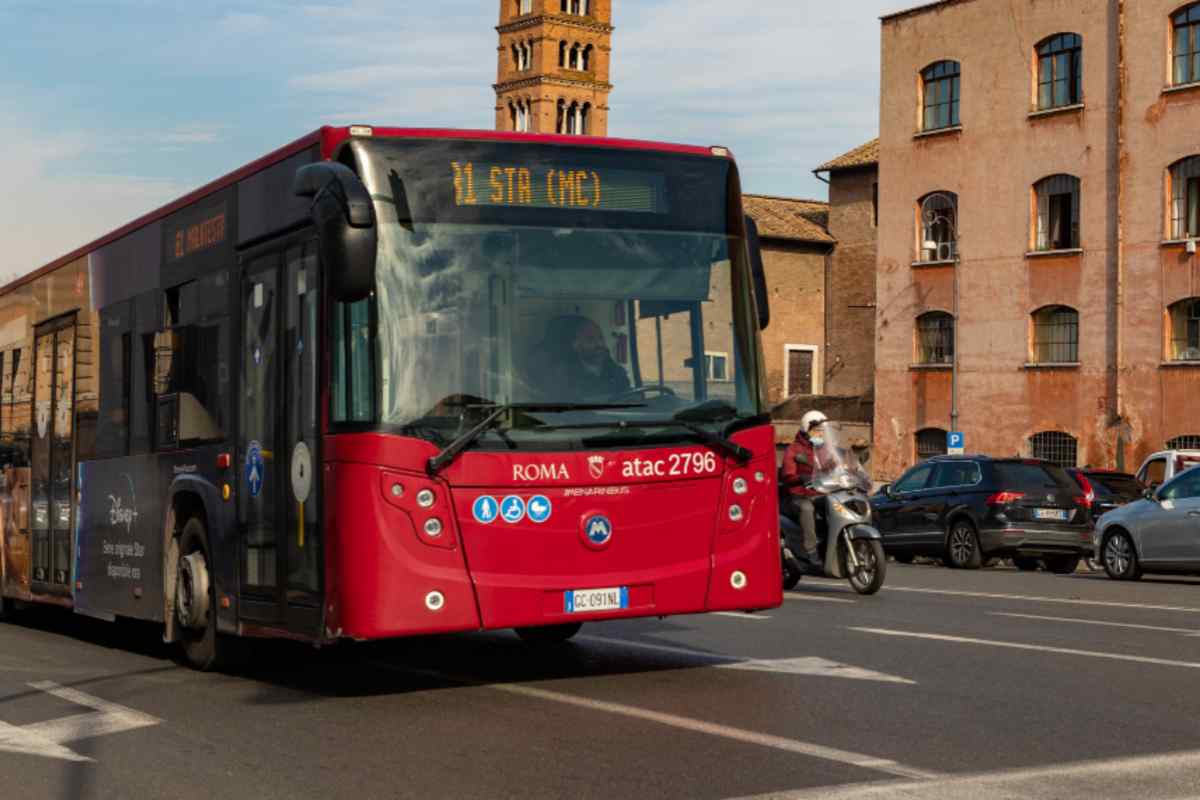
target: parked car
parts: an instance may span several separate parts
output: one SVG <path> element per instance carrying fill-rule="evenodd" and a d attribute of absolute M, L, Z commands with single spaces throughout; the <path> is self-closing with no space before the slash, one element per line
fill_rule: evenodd
<path fill-rule="evenodd" d="M 939 456 L 915 466 L 871 499 L 875 524 L 883 536 L 884 550 L 903 564 L 918 556 L 941 557 L 948 566 L 975 570 L 989 558 L 1008 557 L 1021 569 L 1038 569 L 1039 558 L 1051 571 L 1064 574 L 1074 572 L 1081 558 L 1091 552 L 1091 523 L 1088 494 L 1059 466 L 1042 460 L 980 456 Z"/>
<path fill-rule="evenodd" d="M 1157 452 L 1147 457 L 1137 473 L 1137 479 L 1147 488 L 1156 489 L 1185 470 L 1200 463 L 1200 450 L 1166 450 Z"/>
<path fill-rule="evenodd" d="M 1157 489 L 1147 489 L 1144 498 L 1105 514 L 1099 521 L 1094 536 L 1095 557 L 1101 560 L 1109 577 L 1119 580 L 1135 580 L 1145 573 L 1200 573 L 1200 466 L 1194 466 L 1180 473 Z"/>
<path fill-rule="evenodd" d="M 1091 517 L 1094 522 L 1106 513 L 1128 503 L 1141 499 L 1145 488 L 1135 475 L 1112 470 L 1080 469 L 1071 468 L 1067 470 L 1085 492 L 1091 494 Z"/>

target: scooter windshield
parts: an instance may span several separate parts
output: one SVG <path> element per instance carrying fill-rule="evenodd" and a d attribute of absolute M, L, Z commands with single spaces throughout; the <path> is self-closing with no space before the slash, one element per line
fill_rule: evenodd
<path fill-rule="evenodd" d="M 813 485 L 823 492 L 858 489 L 869 493 L 871 488 L 870 476 L 860 462 L 853 447 L 854 441 L 841 424 L 828 420 L 812 433 L 816 462 L 813 475 Z"/>

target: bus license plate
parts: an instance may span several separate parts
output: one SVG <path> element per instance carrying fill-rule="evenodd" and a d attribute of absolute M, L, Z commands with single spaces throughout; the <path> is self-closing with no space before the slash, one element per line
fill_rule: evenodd
<path fill-rule="evenodd" d="M 1035 509 L 1035 519 L 1046 520 L 1065 521 L 1067 518 L 1067 512 L 1060 509 Z"/>
<path fill-rule="evenodd" d="M 580 590 L 569 590 L 564 592 L 564 608 L 566 613 L 582 613 L 625 609 L 629 607 L 628 591 L 627 587 Z"/>

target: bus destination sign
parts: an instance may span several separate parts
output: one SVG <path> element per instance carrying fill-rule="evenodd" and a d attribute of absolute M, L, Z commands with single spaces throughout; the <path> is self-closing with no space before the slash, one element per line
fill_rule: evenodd
<path fill-rule="evenodd" d="M 195 223 L 182 226 L 174 232 L 174 240 L 173 255 L 175 259 L 180 259 L 223 243 L 226 238 L 226 212 L 222 210 Z"/>
<path fill-rule="evenodd" d="M 481 206 L 614 211 L 659 214 L 667 213 L 664 176 L 658 173 L 608 169 L 579 168 L 569 165 L 528 167 L 510 164 L 453 161 L 450 165 L 454 188 L 455 204 L 460 207 Z"/>

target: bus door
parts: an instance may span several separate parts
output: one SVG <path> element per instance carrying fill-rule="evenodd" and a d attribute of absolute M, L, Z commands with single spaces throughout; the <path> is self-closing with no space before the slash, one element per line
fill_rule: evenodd
<path fill-rule="evenodd" d="M 243 617 L 312 635 L 319 633 L 322 593 L 319 456 L 318 326 L 320 286 L 315 243 L 301 241 L 259 252 L 246 261 L 241 289 L 242 331 L 238 509 L 242 546 L 241 592 Z"/>
<path fill-rule="evenodd" d="M 37 326 L 35 331 L 34 380 L 34 419 L 31 455 L 31 526 L 33 543 L 32 566 L 33 592 L 70 593 L 73 522 L 72 476 L 74 472 L 74 402 L 76 319 L 74 313 Z"/>

